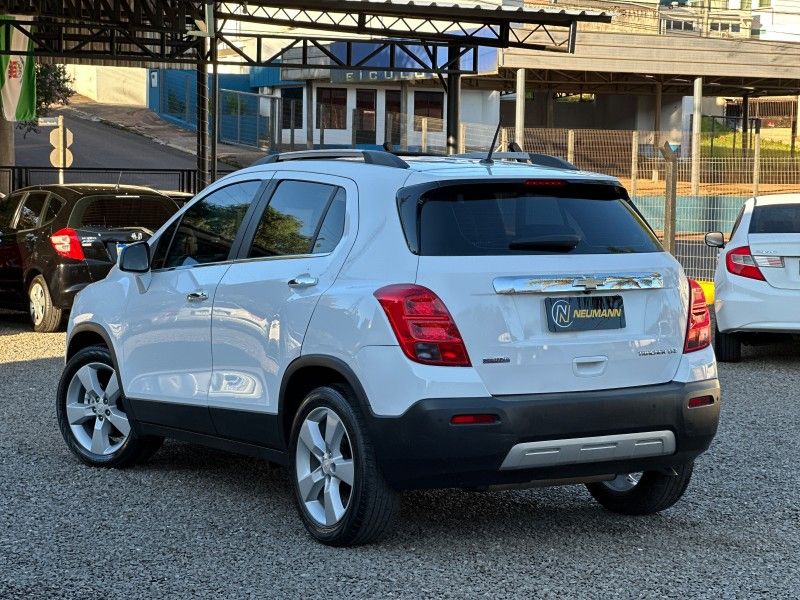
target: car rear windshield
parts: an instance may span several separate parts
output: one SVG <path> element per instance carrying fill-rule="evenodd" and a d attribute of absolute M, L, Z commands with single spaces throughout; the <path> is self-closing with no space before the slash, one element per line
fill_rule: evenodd
<path fill-rule="evenodd" d="M 98 228 L 111 229 L 140 228 L 154 232 L 176 212 L 178 208 L 175 202 L 167 197 L 155 196 L 93 196 L 84 198 L 78 202 L 73 210 L 70 220 L 70 226 L 77 228 Z"/>
<path fill-rule="evenodd" d="M 399 207 L 404 230 L 411 250 L 421 255 L 438 256 L 461 256 L 539 254 L 601 254 L 659 252 L 663 249 L 647 224 L 629 202 L 623 189 L 613 185 L 532 182 L 508 183 L 481 183 L 438 187 L 416 195 L 410 190 L 399 195 Z"/>
<path fill-rule="evenodd" d="M 784 204 L 756 206 L 753 211 L 749 229 L 749 233 L 800 233 L 800 203 L 796 204 Z"/>

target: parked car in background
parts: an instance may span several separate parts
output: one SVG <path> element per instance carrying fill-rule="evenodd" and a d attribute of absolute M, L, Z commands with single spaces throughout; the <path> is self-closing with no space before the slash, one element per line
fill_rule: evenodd
<path fill-rule="evenodd" d="M 746 202 L 738 215 L 727 244 L 721 231 L 705 234 L 706 245 L 722 249 L 715 273 L 715 298 L 716 328 L 714 340 L 714 348 L 719 361 L 740 361 L 742 344 L 767 342 L 774 339 L 800 334 L 800 225 L 800 194 L 784 194 L 753 198 Z"/>
<path fill-rule="evenodd" d="M 68 311 L 77 292 L 90 283 L 104 278 L 116 261 L 119 250 L 129 243 L 147 240 L 178 208 L 178 203 L 165 195 L 145 187 L 90 184 L 34 186 L 15 191 L 0 201 L 0 308 L 29 309 L 34 330 L 40 332 L 52 332 L 60 327 L 64 311 Z"/>
<path fill-rule="evenodd" d="M 605 175 L 511 162 L 429 157 L 405 160 L 384 152 L 339 150 L 277 154 L 213 183 L 189 203 L 147 242 L 127 246 L 109 276 L 80 293 L 70 316 L 65 367 L 58 387 L 58 420 L 67 445 L 84 463 L 117 468 L 149 458 L 166 436 L 260 456 L 287 465 L 301 519 L 317 541 L 340 546 L 368 542 L 387 532 L 397 508 L 397 491 L 410 488 L 519 486 L 582 483 L 607 510 L 630 515 L 654 514 L 678 502 L 689 484 L 695 459 L 707 449 L 717 429 L 721 398 L 710 337 L 710 316 L 702 290 L 662 247 L 617 180 Z"/>

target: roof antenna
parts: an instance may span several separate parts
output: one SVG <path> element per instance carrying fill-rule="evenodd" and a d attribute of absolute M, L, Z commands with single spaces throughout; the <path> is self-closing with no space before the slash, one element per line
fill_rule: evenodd
<path fill-rule="evenodd" d="M 120 182 L 121 180 L 122 175 L 122 171 L 119 172 L 118 180 L 116 184 L 116 192 L 119 193 Z"/>
<path fill-rule="evenodd" d="M 494 161 L 492 160 L 492 156 L 494 152 L 497 140 L 501 127 L 501 123 L 499 122 L 494 135 L 487 157 L 479 161 L 480 164 L 490 166 L 494 164 Z"/>

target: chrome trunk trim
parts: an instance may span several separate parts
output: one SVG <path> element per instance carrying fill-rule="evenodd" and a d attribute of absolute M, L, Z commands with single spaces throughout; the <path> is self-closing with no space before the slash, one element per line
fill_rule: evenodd
<path fill-rule="evenodd" d="M 671 430 L 590 437 L 563 439 L 523 443 L 513 446 L 502 463 L 500 470 L 519 469 L 620 460 L 669 455 L 674 453 L 676 448 L 675 436 Z"/>
<path fill-rule="evenodd" d="M 640 289 L 660 289 L 664 287 L 664 279 L 661 273 L 655 272 L 633 272 L 629 273 L 612 273 L 561 275 L 542 275 L 499 277 L 494 279 L 493 284 L 496 294 L 527 294 L 596 291 L 610 291 Z"/>

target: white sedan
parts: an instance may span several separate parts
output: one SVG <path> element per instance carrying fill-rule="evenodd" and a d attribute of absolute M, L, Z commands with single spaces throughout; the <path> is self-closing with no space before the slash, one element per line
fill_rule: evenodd
<path fill-rule="evenodd" d="M 718 360 L 735 362 L 741 359 L 741 342 L 769 341 L 773 337 L 800 333 L 800 193 L 751 198 L 745 203 L 734 224 L 730 238 L 726 245 L 722 232 L 707 233 L 704 240 L 708 246 L 722 248 L 715 275 L 715 297 L 716 329 L 714 339 L 714 348 Z"/>

